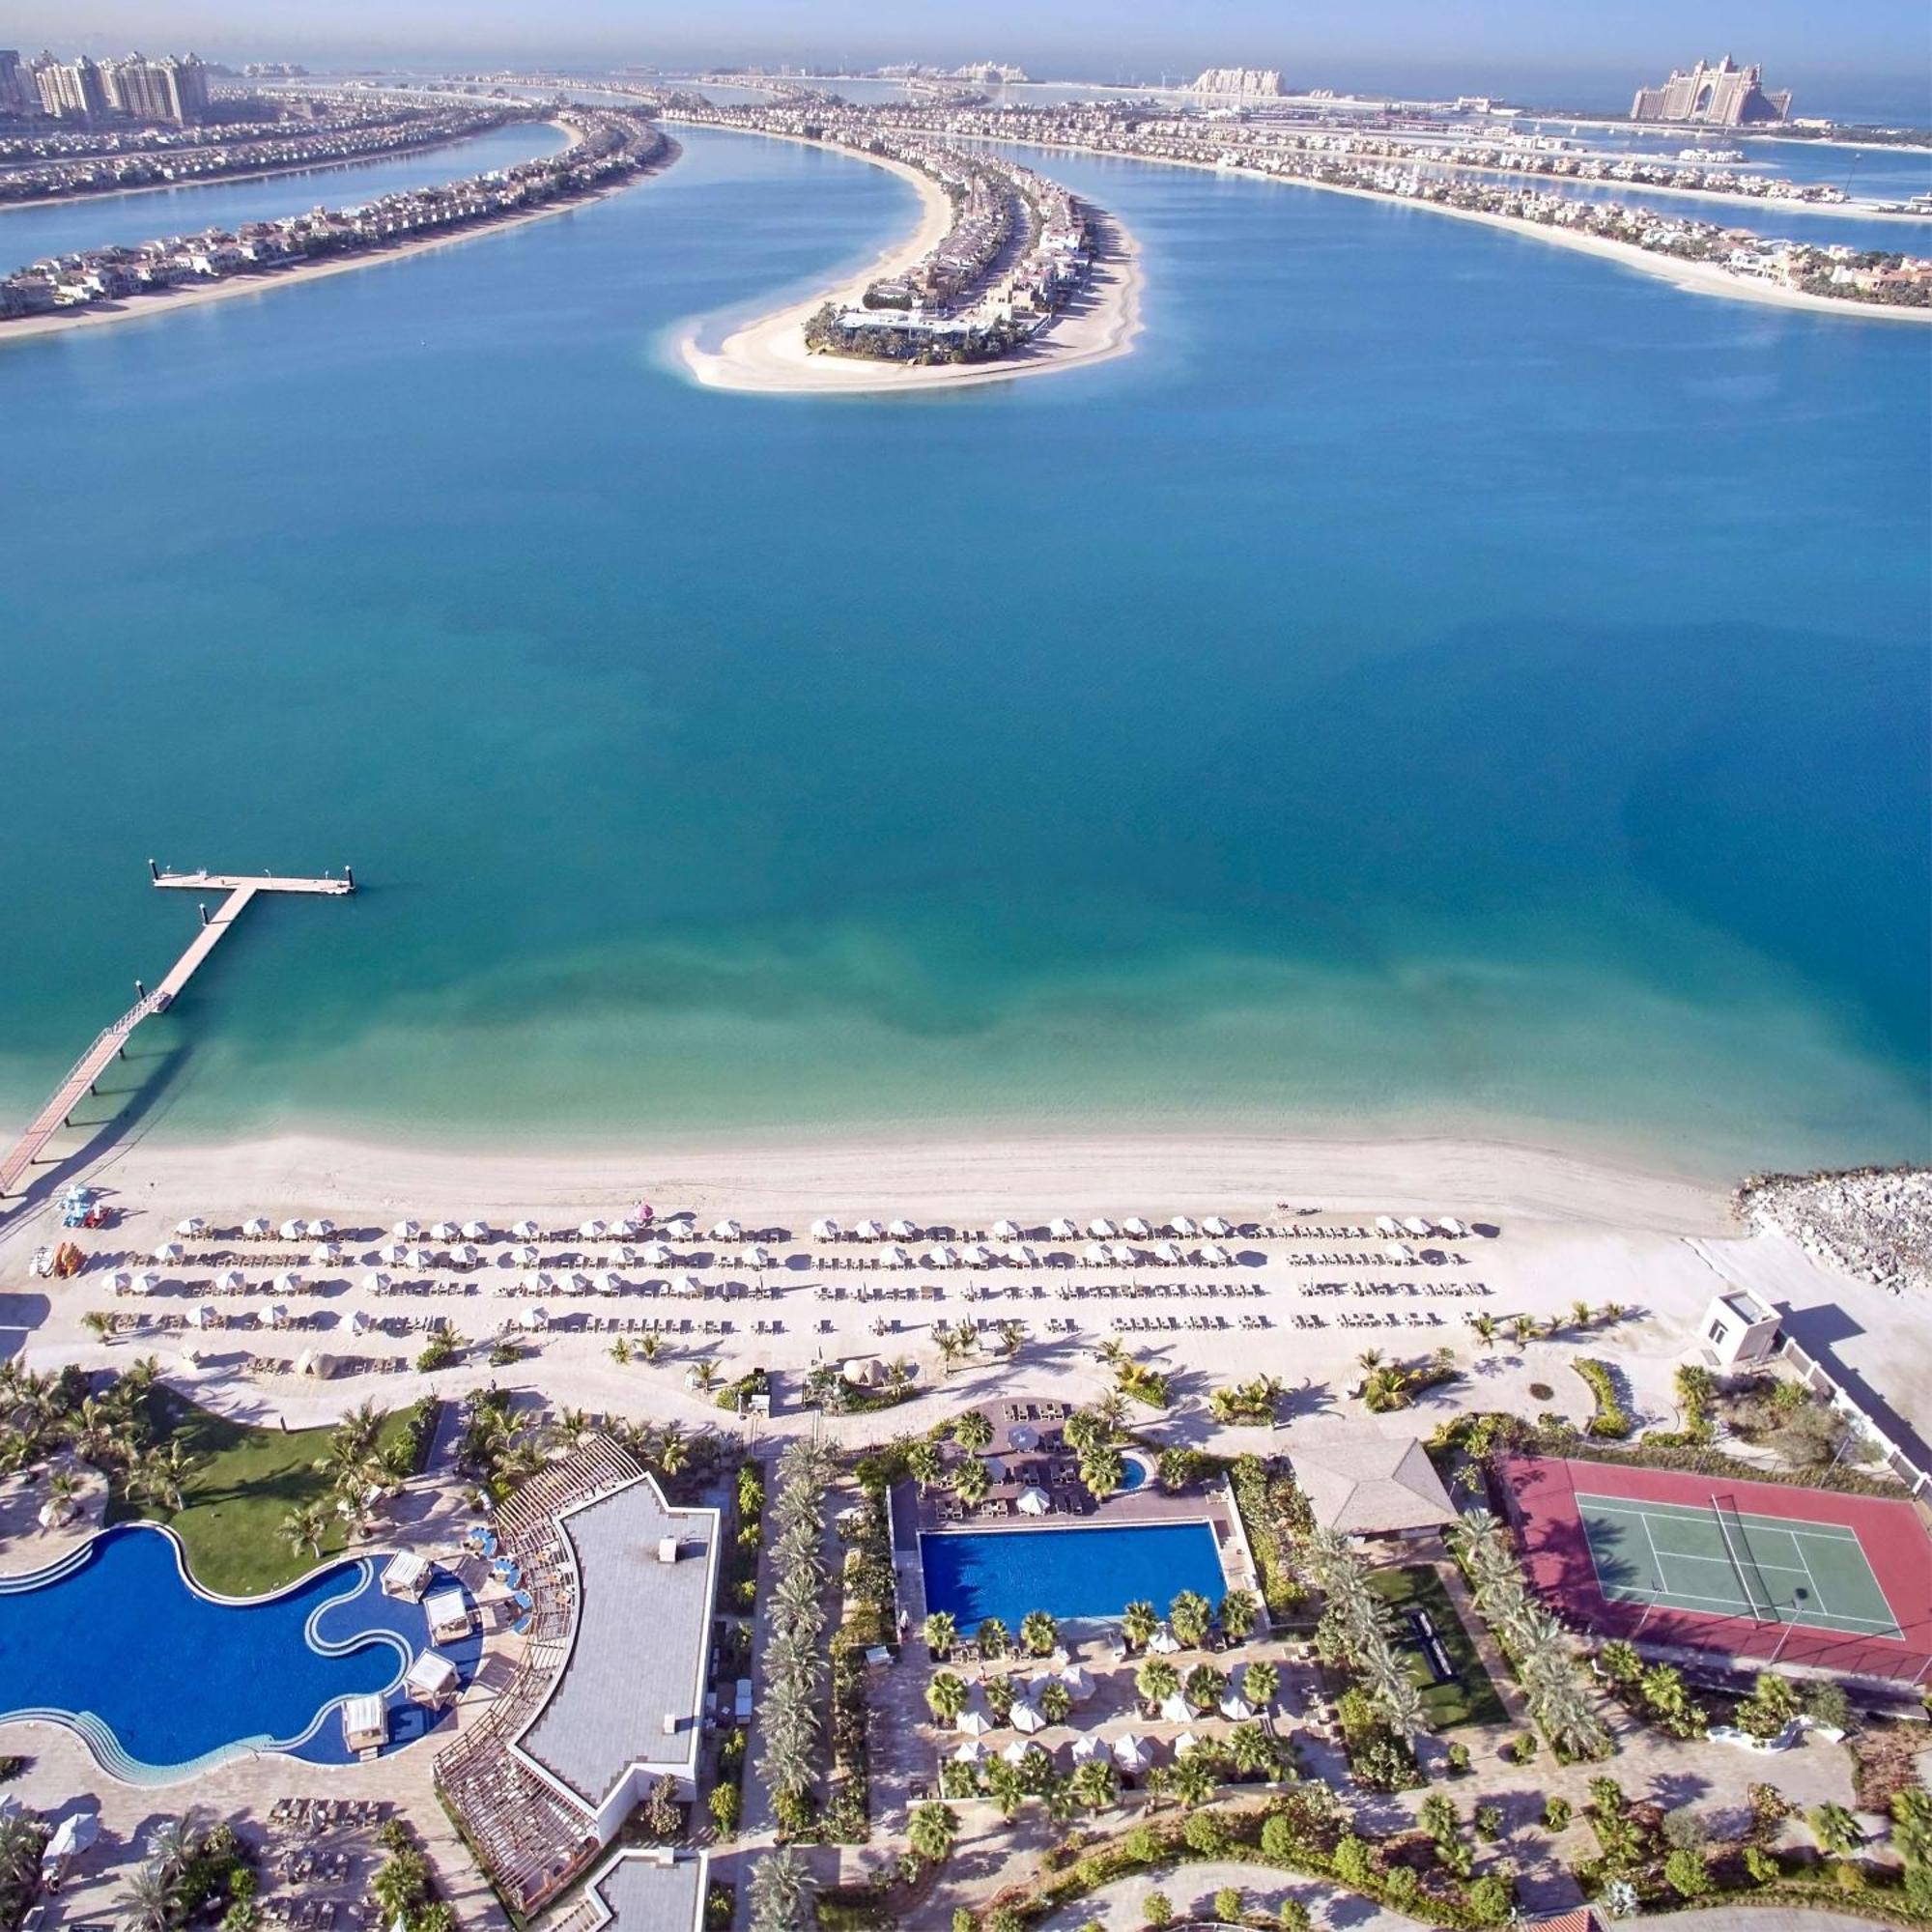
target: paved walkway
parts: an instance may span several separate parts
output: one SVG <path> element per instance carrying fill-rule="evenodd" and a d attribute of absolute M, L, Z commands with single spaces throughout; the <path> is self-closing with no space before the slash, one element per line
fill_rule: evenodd
<path fill-rule="evenodd" d="M 1074 1932 L 1094 1920 L 1111 1932 L 1144 1932 L 1144 1901 L 1155 1890 L 1167 1894 L 1178 1918 L 1211 1918 L 1214 1891 L 1230 1885 L 1241 1890 L 1247 1911 L 1277 1915 L 1284 1900 L 1293 1897 L 1308 1906 L 1314 1925 L 1343 1932 L 1416 1932 L 1417 1920 L 1382 1908 L 1358 1894 L 1322 1885 L 1320 1881 L 1292 1877 L 1237 1862 L 1191 1862 L 1122 1879 L 1042 1920 L 1040 1932 Z"/>

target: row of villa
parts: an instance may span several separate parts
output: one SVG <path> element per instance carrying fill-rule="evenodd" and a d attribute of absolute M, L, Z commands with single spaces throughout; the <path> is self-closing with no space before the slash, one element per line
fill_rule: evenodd
<path fill-rule="evenodd" d="M 521 213 L 606 186 L 663 159 L 668 145 L 661 131 L 641 115 L 616 110 L 575 110 L 559 117 L 578 138 L 564 154 L 439 186 L 401 192 L 340 211 L 318 209 L 305 213 L 191 236 L 161 238 L 131 246 L 113 245 L 37 261 L 0 281 L 0 321 L 71 309 L 376 248 Z"/>
<path fill-rule="evenodd" d="M 128 189 L 330 164 L 353 159 L 379 158 L 472 136 L 533 115 L 500 107 L 425 112 L 385 107 L 379 113 L 336 114 L 297 131 L 286 122 L 239 126 L 213 140 L 199 128 L 190 141 L 154 147 L 124 135 L 92 138 L 87 153 L 38 156 L 0 170 L 0 202 L 111 193 Z"/>

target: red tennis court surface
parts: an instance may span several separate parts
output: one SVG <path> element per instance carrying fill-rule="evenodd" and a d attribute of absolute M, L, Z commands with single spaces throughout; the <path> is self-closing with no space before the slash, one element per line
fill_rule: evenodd
<path fill-rule="evenodd" d="M 1532 1582 L 1550 1606 L 1576 1625 L 1602 1634 L 1859 1675 L 1914 1680 L 1932 1666 L 1932 1537 L 1911 1502 L 1614 1463 L 1514 1455 L 1503 1462 L 1500 1481 Z M 1787 1548 L 1811 1551 L 1818 1577 L 1786 1591 L 1781 1564 L 1751 1553 L 1776 1542 L 1778 1526 L 1788 1526 Z M 1605 1527 L 1643 1536 L 1642 1555 L 1621 1566 L 1606 1548 Z M 1856 1602 L 1842 1593 L 1851 1578 L 1863 1578 L 1867 1593 Z M 1661 1559 L 1649 1541 L 1653 1521 L 1663 1543 Z"/>

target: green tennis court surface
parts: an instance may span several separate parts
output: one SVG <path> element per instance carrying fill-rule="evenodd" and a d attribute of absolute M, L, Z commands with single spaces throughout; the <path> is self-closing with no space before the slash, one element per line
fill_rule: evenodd
<path fill-rule="evenodd" d="M 1606 1601 L 1801 1626 L 1847 1634 L 1898 1638 L 1903 1633 L 1853 1530 L 1848 1527 L 1741 1514 L 1719 1495 L 1708 1507 L 1579 1493 L 1575 1497 L 1601 1588 Z"/>

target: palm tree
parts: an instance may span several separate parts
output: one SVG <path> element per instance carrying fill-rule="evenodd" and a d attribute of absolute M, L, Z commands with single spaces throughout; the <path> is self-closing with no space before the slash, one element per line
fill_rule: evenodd
<path fill-rule="evenodd" d="M 961 1504 L 968 1508 L 976 1508 L 985 1500 L 990 1491 L 990 1475 L 985 1463 L 976 1456 L 968 1456 L 956 1469 L 953 1478 L 953 1492 Z"/>
<path fill-rule="evenodd" d="M 1494 1317 L 1485 1312 L 1474 1315 L 1470 1324 L 1486 1348 L 1493 1349 L 1498 1325 Z"/>
<path fill-rule="evenodd" d="M 1183 1684 L 1184 1695 L 1197 1711 L 1208 1711 L 1215 1708 L 1228 1690 L 1226 1675 L 1212 1665 L 1201 1663 L 1188 1672 Z"/>
<path fill-rule="evenodd" d="M 1019 1632 L 1020 1643 L 1027 1653 L 1037 1658 L 1047 1657 L 1059 1642 L 1058 1625 L 1051 1614 L 1042 1609 L 1035 1609 L 1026 1613 L 1022 1620 Z"/>
<path fill-rule="evenodd" d="M 82 1487 L 81 1480 L 71 1470 L 63 1469 L 56 1471 L 49 1476 L 46 1483 L 49 1509 L 52 1520 L 57 1523 L 64 1523 L 71 1519 L 73 1499 L 80 1493 Z"/>
<path fill-rule="evenodd" d="M 1406 1674 L 1385 1688 L 1378 1687 L 1377 1700 L 1391 1727 L 1406 1740 L 1412 1740 L 1428 1728 L 1426 1714 L 1420 1691 Z"/>
<path fill-rule="evenodd" d="M 581 1408 L 566 1407 L 560 1411 L 551 1430 L 552 1437 L 560 1449 L 567 1454 L 575 1452 L 592 1431 L 592 1420 L 588 1413 Z"/>
<path fill-rule="evenodd" d="M 928 1707 L 936 1719 L 947 1725 L 954 1724 L 966 1707 L 970 1697 L 968 1687 L 956 1674 L 949 1671 L 937 1672 L 927 1687 L 925 1695 Z"/>
<path fill-rule="evenodd" d="M 1119 1431 L 1126 1415 L 1126 1400 L 1119 1389 L 1106 1391 L 1093 1406 L 1092 1412 L 1098 1426 L 1110 1433 Z"/>
<path fill-rule="evenodd" d="M 942 1459 L 937 1445 L 928 1439 L 919 1438 L 909 1445 L 906 1458 L 908 1473 L 913 1477 L 923 1494 L 938 1482 L 943 1472 Z"/>
<path fill-rule="evenodd" d="M 1512 1338 L 1519 1346 L 1523 1345 L 1534 1336 L 1536 1324 L 1534 1319 L 1527 1315 L 1519 1315 L 1511 1319 L 1509 1327 Z"/>
<path fill-rule="evenodd" d="M 627 1337 L 620 1335 L 612 1342 L 609 1351 L 611 1359 L 620 1367 L 628 1364 L 632 1354 L 632 1346 Z"/>
<path fill-rule="evenodd" d="M 953 1440 L 963 1449 L 975 1455 L 989 1446 L 994 1436 L 991 1423 L 981 1410 L 968 1408 L 955 1421 L 952 1428 Z"/>
<path fill-rule="evenodd" d="M 82 1327 L 97 1340 L 104 1343 L 110 1340 L 114 1332 L 114 1316 L 107 1311 L 89 1310 L 82 1317 Z"/>
<path fill-rule="evenodd" d="M 1164 1658 L 1154 1657 L 1147 1660 L 1139 1667 L 1135 1679 L 1138 1694 L 1149 1706 L 1159 1706 L 1179 1690 L 1179 1673 L 1176 1666 Z"/>
<path fill-rule="evenodd" d="M 1158 1629 L 1158 1618 L 1152 1605 L 1145 1600 L 1136 1600 L 1126 1604 L 1122 1616 L 1122 1631 L 1124 1638 L 1131 1650 L 1144 1650 Z"/>
<path fill-rule="evenodd" d="M 1170 1606 L 1169 1624 L 1175 1635 L 1186 1647 L 1197 1648 L 1205 1641 L 1211 1618 L 1211 1609 L 1206 1598 L 1191 1590 L 1184 1590 L 1177 1594 Z"/>
<path fill-rule="evenodd" d="M 1251 1593 L 1242 1589 L 1233 1589 L 1224 1595 L 1219 1607 L 1218 1620 L 1226 1635 L 1234 1642 L 1242 1642 L 1255 1629 L 1259 1616 L 1259 1604 Z"/>
<path fill-rule="evenodd" d="M 987 1797 L 995 1804 L 1003 1818 L 1009 1820 L 1017 1810 L 1026 1794 L 1021 1776 L 1017 1768 L 1003 1757 L 996 1757 L 987 1764 L 985 1774 Z"/>
<path fill-rule="evenodd" d="M 283 1518 L 279 1530 L 280 1537 L 298 1550 L 307 1548 L 318 1561 L 323 1553 L 323 1544 L 329 1531 L 330 1523 L 328 1512 L 321 1502 L 312 1500 L 296 1507 Z"/>
<path fill-rule="evenodd" d="M 1108 1443 L 1095 1443 L 1082 1457 L 1079 1466 L 1081 1481 L 1094 1497 L 1102 1500 L 1119 1491 L 1125 1478 L 1124 1459 L 1118 1448 Z"/>
<path fill-rule="evenodd" d="M 949 1805 L 935 1801 L 916 1805 L 909 1822 L 909 1841 L 914 1852 L 935 1866 L 944 1863 L 959 1832 L 957 1816 Z"/>
<path fill-rule="evenodd" d="M 996 1341 L 1002 1352 L 1010 1357 L 1017 1354 L 1025 1339 L 1025 1325 L 1016 1320 L 1009 1319 L 1000 1322 L 994 1332 Z"/>
<path fill-rule="evenodd" d="M 185 1505 L 186 1481 L 196 1465 L 195 1460 L 186 1453 L 178 1438 L 139 1457 L 130 1468 L 128 1479 L 128 1492 L 140 1492 L 170 1514 L 178 1514 Z"/>
<path fill-rule="evenodd" d="M 1236 1771 L 1247 1776 L 1259 1775 L 1268 1770 L 1274 1762 L 1274 1751 L 1269 1738 L 1258 1722 L 1244 1721 L 1234 1726 L 1226 1740 L 1230 1760 Z"/>
<path fill-rule="evenodd" d="M 901 1397 L 912 1387 L 916 1378 L 916 1365 L 909 1357 L 899 1356 L 885 1364 L 883 1387 L 885 1393 L 895 1400 Z"/>
<path fill-rule="evenodd" d="M 1071 1709 L 1071 1693 L 1066 1684 L 1057 1678 L 1052 1678 L 1042 1687 L 1037 1700 L 1038 1708 L 1050 1723 L 1058 1724 L 1065 1721 Z"/>
<path fill-rule="evenodd" d="M 166 1932 L 172 1921 L 174 1903 L 174 1886 L 170 1875 L 156 1863 L 149 1862 L 138 1867 L 126 1881 L 127 1892 L 121 1908 L 119 1923 L 126 1932 Z"/>
<path fill-rule="evenodd" d="M 193 1858 L 199 1846 L 201 1834 L 194 1813 L 190 1812 L 178 1817 L 165 1817 L 157 1821 L 149 1833 L 146 1846 L 148 1861 L 171 1879 L 180 1875 Z"/>
<path fill-rule="evenodd" d="M 1571 1311 L 1573 1324 L 1579 1329 L 1586 1329 L 1590 1324 L 1592 1317 L 1591 1305 L 1586 1300 L 1578 1299 L 1572 1302 Z"/>
<path fill-rule="evenodd" d="M 1077 1766 L 1071 1774 L 1069 1786 L 1081 1804 L 1095 1812 L 1106 1808 L 1114 1803 L 1118 1794 L 1118 1776 L 1115 1766 L 1106 1759 L 1090 1759 Z"/>
<path fill-rule="evenodd" d="M 929 1650 L 937 1656 L 944 1656 L 950 1653 L 958 1640 L 957 1625 L 953 1615 L 945 1611 L 933 1611 L 924 1618 L 923 1634 Z"/>
<path fill-rule="evenodd" d="M 1007 1655 L 1010 1645 L 1010 1633 L 1002 1619 L 989 1616 L 979 1625 L 976 1634 L 976 1642 L 983 1661 L 999 1661 Z"/>
<path fill-rule="evenodd" d="M 647 1364 L 655 1363 L 663 1352 L 666 1345 L 663 1337 L 655 1333 L 647 1333 L 640 1337 L 636 1347 L 636 1352 Z"/>
<path fill-rule="evenodd" d="M 752 1932 L 808 1932 L 816 1920 L 812 1908 L 813 1885 L 803 1861 L 789 1848 L 781 1847 L 762 1855 L 753 1867 L 750 1884 Z"/>
<path fill-rule="evenodd" d="M 1360 1352 L 1356 1358 L 1358 1365 L 1366 1372 L 1372 1373 L 1385 1362 L 1385 1353 L 1380 1348 L 1372 1347 Z"/>
<path fill-rule="evenodd" d="M 1247 1665 L 1241 1679 L 1243 1696 L 1259 1711 L 1265 1712 L 1274 1704 L 1279 1694 L 1280 1683 L 1279 1667 L 1271 1662 L 1258 1661 Z"/>
<path fill-rule="evenodd" d="M 723 1370 L 714 1357 L 706 1356 L 695 1363 L 689 1372 L 691 1383 L 697 1392 L 703 1395 L 709 1395 L 723 1378 Z"/>
<path fill-rule="evenodd" d="M 1197 1748 L 1179 1758 L 1171 1768 L 1168 1788 L 1184 1809 L 1191 1810 L 1212 1798 L 1216 1781 L 1206 1752 Z"/>
<path fill-rule="evenodd" d="M 657 1464 L 667 1477 L 676 1476 L 690 1462 L 692 1452 L 691 1445 L 678 1424 L 671 1422 L 665 1425 L 658 1438 L 656 1456 Z"/>

